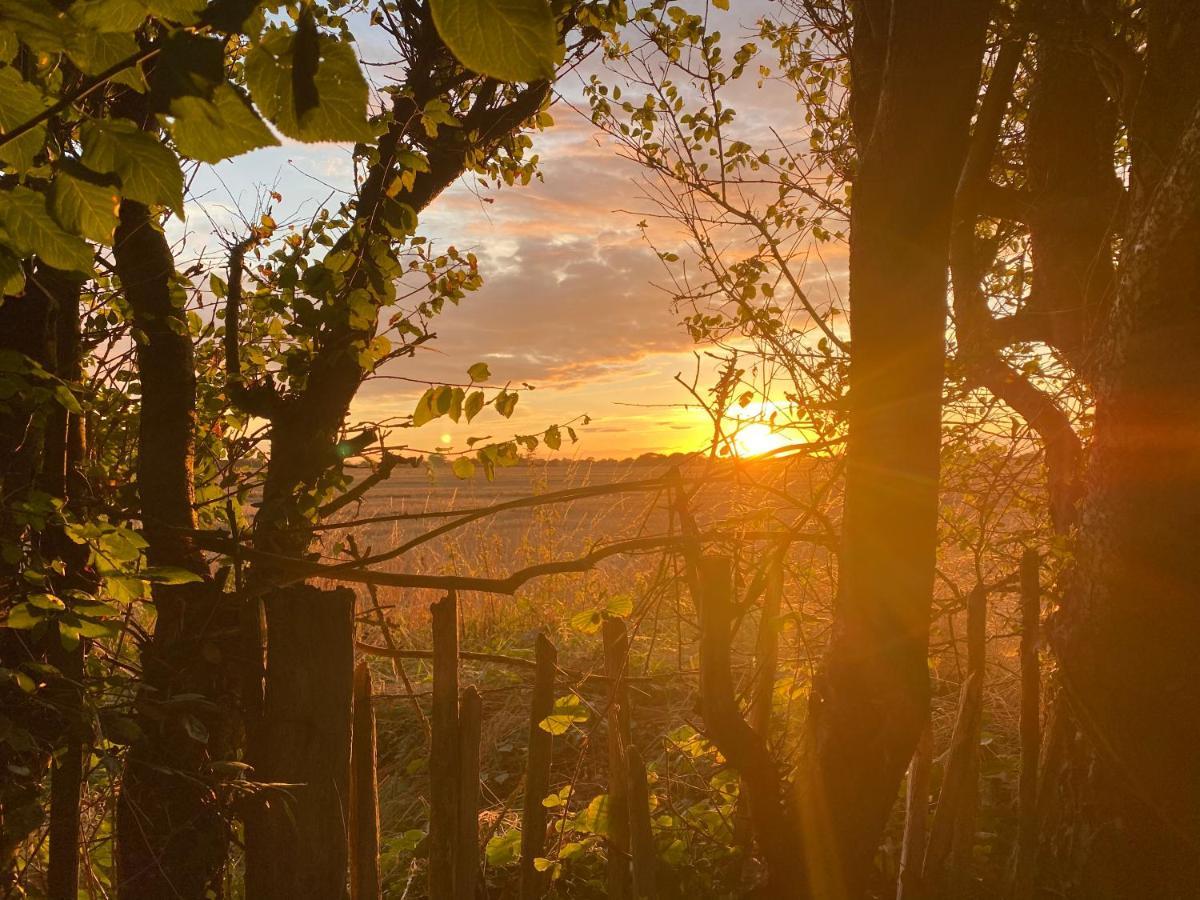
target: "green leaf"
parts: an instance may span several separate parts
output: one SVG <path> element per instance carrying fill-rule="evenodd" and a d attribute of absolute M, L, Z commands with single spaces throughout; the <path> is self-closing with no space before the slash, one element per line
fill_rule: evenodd
<path fill-rule="evenodd" d="M 608 616 L 613 617 L 621 618 L 629 616 L 632 612 L 634 607 L 633 599 L 627 595 L 619 595 L 610 599 L 605 610 Z"/>
<path fill-rule="evenodd" d="M 609 798 L 607 794 L 601 794 L 592 799 L 587 808 L 579 812 L 570 822 L 570 827 L 577 831 L 607 836 L 609 824 Z"/>
<path fill-rule="evenodd" d="M 16 32 L 23 42 L 36 52 L 59 53 L 65 49 L 65 42 L 72 30 L 66 16 L 45 0 L 0 0 L 0 28 Z"/>
<path fill-rule="evenodd" d="M 547 447 L 554 450 L 560 449 L 562 441 L 559 426 L 553 425 L 546 430 L 543 436 L 543 440 Z"/>
<path fill-rule="evenodd" d="M 35 254 L 50 266 L 61 270 L 87 272 L 91 270 L 93 254 L 91 247 L 81 238 L 66 231 L 51 217 L 44 195 L 18 185 L 12 191 L 0 192 L 0 228 L 18 254 L 24 256 Z"/>
<path fill-rule="evenodd" d="M 24 81 L 14 67 L 0 68 L 0 130 L 8 132 L 32 119 L 46 108 L 42 94 L 35 86 Z M 8 163 L 21 174 L 34 166 L 34 159 L 45 143 L 46 129 L 44 125 L 39 125 L 15 140 L 0 147 L 0 162 Z"/>
<path fill-rule="evenodd" d="M 489 866 L 502 866 L 514 862 L 519 858 L 521 838 L 520 828 L 513 828 L 492 837 L 487 843 L 485 852 L 487 861 Z"/>
<path fill-rule="evenodd" d="M 138 48 L 135 40 L 130 33 L 113 33 L 90 29 L 86 29 L 72 35 L 67 53 L 83 73 L 90 75 L 96 75 L 134 54 Z"/>
<path fill-rule="evenodd" d="M 124 33 L 132 32 L 141 26 L 147 15 L 147 5 L 143 0 L 77 0 L 70 8 L 71 16 L 83 30 L 104 33 Z"/>
<path fill-rule="evenodd" d="M 487 364 L 482 362 L 477 362 L 468 369 L 468 375 L 471 381 L 477 383 L 484 383 L 488 381 L 491 376 L 490 370 Z"/>
<path fill-rule="evenodd" d="M 555 700 L 551 715 L 541 721 L 539 727 L 552 735 L 560 735 L 564 733 L 574 724 L 588 721 L 587 709 L 579 695 L 572 693 Z"/>
<path fill-rule="evenodd" d="M 603 622 L 603 616 L 600 610 L 594 609 L 590 609 L 579 613 L 571 617 L 568 624 L 574 630 L 586 635 L 594 634 L 599 630 Z"/>
<path fill-rule="evenodd" d="M 371 140 L 373 133 L 366 118 L 368 90 L 352 46 L 327 35 L 317 35 L 317 45 L 320 58 L 311 82 L 316 86 L 317 104 L 302 113 L 297 101 L 293 76 L 297 47 L 297 33 L 285 28 L 276 27 L 269 30 L 257 46 L 247 55 L 245 63 L 246 81 L 255 104 L 285 135 L 307 142 L 349 142 Z M 306 106 L 312 98 L 303 93 L 300 99 Z"/>
<path fill-rule="evenodd" d="M 149 79 L 150 87 L 149 101 L 153 112 L 164 114 L 170 112 L 174 101 L 183 96 L 196 96 L 210 99 L 216 87 L 225 82 L 225 44 L 220 38 L 195 34 L 178 29 L 162 40 L 162 48 Z"/>
<path fill-rule="evenodd" d="M 103 183 L 103 179 L 79 165 L 64 161 L 62 168 L 54 180 L 51 190 L 51 208 L 55 218 L 68 231 L 104 244 L 110 244 L 116 224 L 120 198 L 117 188 L 110 184 Z"/>
<path fill-rule="evenodd" d="M 471 478 L 474 474 L 476 468 L 474 461 L 467 457 L 460 457 L 453 462 L 452 467 L 452 471 L 457 478 L 465 480 Z"/>
<path fill-rule="evenodd" d="M 466 397 L 464 404 L 464 412 L 468 423 L 481 411 L 484 405 L 484 393 L 481 391 L 475 391 Z"/>
<path fill-rule="evenodd" d="M 151 566 L 141 571 L 141 577 L 145 580 L 168 585 L 176 585 L 201 582 L 203 580 L 201 576 L 189 570 L 174 566 Z"/>
<path fill-rule="evenodd" d="M 43 621 L 42 615 L 28 603 L 22 603 L 14 606 L 9 612 L 3 626 L 11 629 L 26 630 L 34 628 Z"/>
<path fill-rule="evenodd" d="M 445 43 L 464 66 L 477 72 L 503 81 L 526 82 L 552 78 L 559 56 L 557 27 L 553 13 L 545 0 L 430 0 L 435 26 Z"/>
<path fill-rule="evenodd" d="M 131 121 L 123 118 L 102 121 L 91 120 L 82 127 L 82 139 L 85 165 L 97 172 L 115 173 L 121 178 L 121 196 L 149 205 L 158 204 L 169 206 L 182 220 L 183 216 L 183 177 L 176 156 L 150 134 L 142 131 Z"/>
<path fill-rule="evenodd" d="M 19 294 L 23 291 L 25 282 L 25 273 L 19 256 L 6 247 L 0 246 L 0 295 L 11 296 Z"/>
<path fill-rule="evenodd" d="M 76 415 L 83 415 L 83 410 L 74 394 L 66 384 L 58 384 L 54 386 L 54 394 L 56 399 L 61 406 L 69 412 Z"/>
<path fill-rule="evenodd" d="M 159 18 L 185 24 L 191 24 L 197 20 L 206 7 L 206 0 L 148 0 L 148 6 L 151 12 Z M 243 2 L 243 6 L 247 5 Z"/>
<path fill-rule="evenodd" d="M 514 392 L 501 391 L 495 400 L 495 407 L 497 412 L 505 418 L 510 418 L 513 414 L 519 398 L 518 394 Z"/>
<path fill-rule="evenodd" d="M 171 129 L 176 146 L 183 155 L 206 163 L 215 163 L 261 147 L 278 145 L 279 141 L 237 89 L 228 83 L 217 86 L 210 101 L 198 96 L 185 96 L 176 98 L 171 105 L 171 113 L 175 117 Z"/>
<path fill-rule="evenodd" d="M 418 402 L 412 415 L 412 423 L 414 427 L 420 427 L 436 417 L 432 406 L 432 401 L 434 394 L 434 388 L 427 389 Z"/>

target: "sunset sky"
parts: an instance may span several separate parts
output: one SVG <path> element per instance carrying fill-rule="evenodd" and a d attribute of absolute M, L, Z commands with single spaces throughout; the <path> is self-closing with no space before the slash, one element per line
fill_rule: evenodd
<path fill-rule="evenodd" d="M 495 384 L 530 382 L 537 390 L 523 392 L 514 417 L 508 423 L 485 411 L 469 426 L 440 420 L 417 432 L 396 433 L 391 441 L 432 450 L 446 434 L 459 450 L 468 436 L 537 431 L 586 413 L 592 424 L 578 429 L 580 444 L 563 447 L 562 455 L 621 456 L 704 447 L 710 430 L 702 411 L 677 408 L 690 399 L 672 377 L 694 373 L 693 345 L 661 288 L 664 271 L 636 225 L 651 205 L 640 197 L 637 165 L 622 158 L 582 115 L 560 100 L 551 110 L 557 124 L 534 140 L 545 182 L 481 194 L 464 182 L 447 191 L 422 217 L 420 232 L 438 244 L 476 252 L 485 283 L 458 308 L 450 309 L 434 324 L 439 338 L 415 359 L 391 364 L 386 375 L 461 382 L 469 364 L 487 361 Z M 193 184 L 194 200 L 217 225 L 231 225 L 233 207 L 251 209 L 262 186 L 274 185 L 285 197 L 274 217 L 280 222 L 305 217 L 335 188 L 351 186 L 349 148 L 333 145 L 303 145 L 285 141 L 284 146 L 256 151 L 200 173 Z M 360 392 L 353 414 L 375 420 L 410 413 L 422 388 L 402 381 L 377 379 Z M 752 131 L 771 122 L 779 129 L 779 91 L 757 91 L 749 78 L 736 92 L 739 123 Z M 755 13 L 745 5 L 718 26 L 740 42 L 750 35 Z M 360 53 L 371 62 L 392 58 L 380 34 L 359 28 Z M 569 75 L 558 85 L 560 93 L 586 112 L 581 89 L 583 75 Z M 683 251 L 679 237 L 663 225 L 652 234 L 662 248 Z M 380 79 L 380 68 L 368 68 L 368 78 Z"/>

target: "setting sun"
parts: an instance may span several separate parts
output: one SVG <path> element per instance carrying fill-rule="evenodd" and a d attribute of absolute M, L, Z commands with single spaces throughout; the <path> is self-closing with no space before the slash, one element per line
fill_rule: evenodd
<path fill-rule="evenodd" d="M 761 423 L 753 423 L 740 428 L 733 436 L 734 449 L 738 456 L 745 457 L 759 456 L 770 452 L 787 445 L 789 441 L 786 436 L 771 429 L 768 425 Z"/>

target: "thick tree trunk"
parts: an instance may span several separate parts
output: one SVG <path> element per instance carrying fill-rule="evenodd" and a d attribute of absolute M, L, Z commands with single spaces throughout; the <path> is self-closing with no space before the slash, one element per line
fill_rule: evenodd
<path fill-rule="evenodd" d="M 173 283 L 174 262 L 165 238 L 144 204 L 124 201 L 113 245 L 117 272 L 143 338 L 136 347 L 142 390 L 137 478 L 150 564 L 181 567 L 203 577 L 200 583 L 154 586 L 155 634 L 142 651 L 141 729 L 145 735 L 129 749 L 118 807 L 117 865 L 121 900 L 164 897 L 198 898 L 219 895 L 229 839 L 207 763 L 227 757 L 233 742 L 235 689 L 229 678 L 229 639 L 236 634 L 233 610 L 208 576 L 208 565 L 185 531 L 196 526 L 192 505 L 196 387 L 193 350 L 180 294 Z"/>
<path fill-rule="evenodd" d="M 1194 643 L 1200 628 L 1200 557 L 1193 546 L 1200 524 L 1200 259 L 1200 2 L 1147 3 L 1147 69 L 1131 128 L 1133 203 L 1121 259 L 1117 295 L 1102 348 L 1103 366 L 1097 384 L 1096 425 L 1073 575 L 1051 631 L 1066 689 L 1091 747 L 1094 802 L 1079 811 L 1096 836 L 1086 853 L 1080 891 L 1090 897 L 1194 897 L 1200 895 L 1200 724 L 1200 658 Z"/>
<path fill-rule="evenodd" d="M 343 232 L 333 251 L 350 251 L 365 264 L 357 264 L 340 296 L 329 298 L 327 325 L 320 331 L 304 388 L 274 398 L 267 413 L 271 422 L 271 455 L 261 508 L 255 520 L 255 546 L 289 558 L 303 558 L 314 542 L 310 504 L 322 481 L 343 462 L 335 450 L 352 401 L 367 372 L 361 364 L 359 351 L 374 335 L 376 323 L 353 325 L 346 297 L 353 289 L 379 290 L 371 282 L 369 245 L 391 242 L 379 204 L 402 201 L 419 214 L 467 169 L 469 159 L 494 152 L 499 144 L 536 113 L 551 88 L 545 80 L 527 86 L 508 104 L 479 103 L 465 116 L 462 129 L 443 129 L 440 139 L 425 136 L 418 111 L 440 93 L 426 70 L 413 70 L 411 85 L 414 92 L 397 98 L 391 126 L 380 141 L 379 153 L 355 199 L 354 226 Z M 305 615 L 307 588 L 302 584 L 271 590 L 264 605 L 266 609 L 267 683 L 275 678 L 269 670 L 277 658 L 273 634 L 276 627 L 289 633 L 287 654 L 296 656 L 287 666 L 341 664 L 318 647 L 303 648 L 303 634 L 319 645 L 323 636 L 296 626 L 289 618 Z M 248 895 L 252 900 L 272 896 L 271 872 L 276 863 L 264 858 L 275 842 L 264 834 L 279 831 L 285 824 L 279 811 L 259 810 L 248 813 L 246 825 Z M 392 198 L 385 189 L 397 171 L 399 154 L 411 143 L 424 148 L 430 170 L 417 173 L 411 188 Z M 266 727 L 264 721 L 248 723 L 250 758 L 260 762 L 289 753 L 282 736 Z M 312 853 L 301 845 L 288 852 L 333 864 L 345 859 L 346 836 L 344 827 L 340 837 L 330 833 L 323 837 L 342 847 L 338 853 Z M 245 616 L 247 653 L 261 652 L 264 635 L 255 626 L 259 620 L 251 612 Z M 304 677 L 313 681 L 350 679 L 350 672 L 312 670 Z M 260 691 L 252 669 L 247 680 L 246 708 L 252 711 Z M 254 569 L 250 582 L 269 587 L 274 576 L 268 565 Z M 428 24 L 430 55 L 449 54 Z M 288 682 L 274 679 L 275 697 L 281 703 Z M 335 769 L 343 752 L 338 750 L 328 763 Z M 434 65 L 434 60 L 422 54 L 421 65 Z M 301 805 L 318 795 L 309 794 L 296 800 Z M 314 808 L 304 814 L 313 818 L 323 814 Z M 476 143 L 469 147 L 462 137 L 469 134 Z M 325 880 L 336 881 L 331 871 Z"/>
<path fill-rule="evenodd" d="M 983 0 L 857 3 L 852 61 L 856 92 L 878 84 L 877 96 L 854 99 L 855 125 L 859 151 L 851 218 L 850 277 L 852 354 L 843 549 L 832 639 L 811 696 L 806 768 L 800 785 L 808 886 L 813 897 L 860 898 L 869 880 L 875 851 L 926 719 L 929 697 L 927 654 L 936 539 L 941 404 L 945 337 L 948 246 L 955 189 L 965 156 L 969 121 L 978 87 L 990 3 Z"/>

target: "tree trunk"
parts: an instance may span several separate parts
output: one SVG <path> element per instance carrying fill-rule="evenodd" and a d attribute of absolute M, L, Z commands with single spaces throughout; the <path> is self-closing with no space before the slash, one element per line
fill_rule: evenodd
<path fill-rule="evenodd" d="M 237 611 L 209 578 L 207 563 L 186 532 L 197 524 L 192 507 L 196 388 L 193 349 L 179 292 L 173 283 L 174 262 L 165 238 L 145 205 L 123 200 L 114 241 L 116 268 L 142 337 L 136 348 L 142 391 L 138 447 L 137 484 L 151 564 L 181 567 L 203 578 L 199 583 L 153 586 L 156 617 L 153 636 L 142 652 L 142 687 L 139 698 L 141 737 L 130 749 L 117 808 L 117 864 L 121 899 L 219 896 L 229 840 L 207 763 L 229 757 L 233 741 L 236 684 L 230 676 Z"/>
<path fill-rule="evenodd" d="M 1146 70 L 1129 134 L 1133 153 L 1131 215 L 1122 250 L 1116 298 L 1101 347 L 1102 365 L 1097 385 L 1095 430 L 1073 572 L 1051 631 L 1066 690 L 1096 759 L 1092 768 L 1097 801 L 1078 812 L 1097 834 L 1086 854 L 1080 890 L 1090 897 L 1200 897 L 1200 718 L 1200 658 L 1194 643 L 1200 628 L 1200 556 L 1192 545 L 1200 524 L 1200 268 L 1200 6 L 1195 0 L 1146 3 Z"/>
<path fill-rule="evenodd" d="M 738 772 L 744 786 L 755 839 L 767 871 L 766 883 L 761 886 L 760 895 L 775 900 L 802 896 L 800 861 L 796 852 L 799 835 L 793 809 L 787 801 L 784 782 L 762 736 L 756 733 L 745 720 L 738 705 L 731 672 L 731 647 L 733 624 L 733 588 L 731 563 L 727 557 L 707 556 L 699 559 L 695 579 L 698 589 L 697 603 L 700 619 L 700 701 L 705 734 Z"/>
<path fill-rule="evenodd" d="M 806 759 L 800 786 L 809 893 L 821 898 L 860 898 L 870 880 L 876 848 L 927 716 L 929 697 L 927 657 L 936 543 L 941 404 L 946 323 L 946 274 L 953 203 L 979 80 L 990 3 L 986 0 L 866 1 L 855 4 L 852 95 L 858 153 L 850 231 L 851 366 L 843 544 L 831 642 L 811 694 Z"/>

